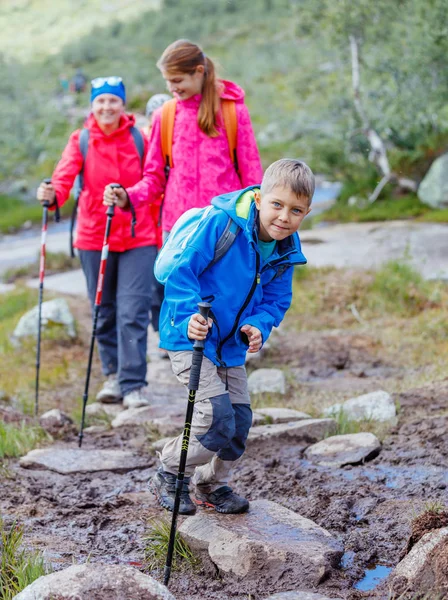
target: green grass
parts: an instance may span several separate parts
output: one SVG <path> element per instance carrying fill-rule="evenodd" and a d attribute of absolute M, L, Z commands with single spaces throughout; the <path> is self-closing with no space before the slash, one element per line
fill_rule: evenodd
<path fill-rule="evenodd" d="M 37 200 L 26 202 L 17 198 L 8 196 L 0 195 L 0 233 L 4 234 L 16 232 L 22 228 L 25 222 L 29 221 L 35 225 L 42 223 L 42 207 L 38 204 Z M 66 217 L 70 215 L 72 208 L 72 201 L 64 205 L 61 210 L 61 216 Z M 54 212 L 49 210 L 49 220 L 53 219 Z"/>
<path fill-rule="evenodd" d="M 145 569 L 150 572 L 156 570 L 161 570 L 165 564 L 171 528 L 171 519 L 154 519 L 149 521 L 147 530 L 143 538 L 144 543 Z M 194 568 L 198 566 L 199 560 L 193 553 L 188 545 L 176 531 L 175 541 L 172 566 L 173 570 L 179 570 L 183 567 L 189 567 Z"/>
<path fill-rule="evenodd" d="M 28 425 L 23 422 L 20 426 L 0 421 L 0 459 L 5 458 L 16 458 L 26 454 L 44 440 L 50 439 L 47 433 L 41 427 Z"/>
<path fill-rule="evenodd" d="M 80 268 L 80 262 L 78 257 L 72 258 L 64 252 L 46 252 L 46 258 L 45 271 L 46 275 L 58 273 Z M 36 259 L 34 263 L 15 268 L 8 269 L 3 275 L 3 281 L 7 283 L 12 283 L 18 279 L 23 278 L 39 277 L 40 250 L 36 255 Z"/>
<path fill-rule="evenodd" d="M 0 600 L 10 600 L 34 581 L 49 572 L 41 553 L 24 549 L 22 544 L 24 532 L 23 527 L 15 522 L 8 529 L 0 518 L 1 553 L 0 551 Z"/>

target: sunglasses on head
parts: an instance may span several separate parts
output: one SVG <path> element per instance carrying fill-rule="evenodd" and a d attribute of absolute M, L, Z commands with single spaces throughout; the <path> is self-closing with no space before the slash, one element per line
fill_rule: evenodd
<path fill-rule="evenodd" d="M 102 87 L 106 84 L 113 87 L 115 86 L 119 86 L 122 82 L 123 81 L 121 77 L 115 76 L 111 76 L 109 77 L 98 77 L 92 80 L 91 83 L 92 88 L 98 88 Z"/>

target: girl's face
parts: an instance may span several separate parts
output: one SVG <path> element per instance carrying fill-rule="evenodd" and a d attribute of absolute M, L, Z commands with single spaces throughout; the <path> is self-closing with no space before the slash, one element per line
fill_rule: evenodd
<path fill-rule="evenodd" d="M 92 112 L 100 128 L 104 128 L 109 129 L 118 128 L 121 116 L 124 112 L 125 106 L 121 98 L 112 94 L 107 93 L 97 96 L 92 103 Z"/>
<path fill-rule="evenodd" d="M 162 75 L 166 82 L 168 91 L 176 98 L 180 100 L 186 100 L 197 94 L 201 94 L 204 80 L 204 67 L 200 64 L 193 73 L 194 74 L 167 71 L 162 70 Z"/>

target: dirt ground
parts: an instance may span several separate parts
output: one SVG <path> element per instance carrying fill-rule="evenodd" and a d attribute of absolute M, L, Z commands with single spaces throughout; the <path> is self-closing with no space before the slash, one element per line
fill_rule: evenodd
<path fill-rule="evenodd" d="M 371 591 L 360 591 L 354 587 L 373 566 L 395 567 L 407 547 L 413 519 L 431 503 L 447 504 L 448 500 L 448 378 L 407 389 L 406 381 L 414 381 L 416 368 L 404 367 L 387 358 L 376 337 L 361 329 L 312 331 L 297 335 L 285 328 L 256 366 L 277 366 L 286 369 L 289 387 L 282 405 L 316 412 L 316 400 L 323 398 L 337 400 L 377 389 L 403 389 L 393 395 L 399 409 L 399 423 L 382 436 L 382 453 L 369 463 L 336 469 L 313 466 L 302 457 L 305 447 L 284 441 L 255 443 L 249 447 L 234 475 L 233 486 L 251 500 L 263 498 L 272 500 L 311 519 L 344 542 L 345 552 L 341 563 L 319 587 L 318 591 L 331 597 L 349 600 L 392 598 L 387 580 Z M 0 512 L 7 524 L 16 518 L 26 526 L 25 542 L 43 551 L 55 570 L 84 561 L 130 564 L 142 568 L 145 527 L 149 519 L 163 514 L 147 489 L 147 480 L 155 472 L 156 460 L 153 455 L 148 469 L 122 474 L 106 472 L 84 475 L 66 476 L 47 471 L 21 469 L 17 460 L 10 460 L 2 475 L 0 491 Z M 255 582 L 243 583 L 216 573 L 212 565 L 203 565 L 197 571 L 173 572 L 170 589 L 179 600 L 261 599 L 274 592 L 283 591 L 281 580 L 265 585 L 261 593 Z M 146 431 L 134 428 L 85 436 L 84 447 L 131 449 L 141 454 L 151 455 L 150 440 Z M 76 435 L 75 430 L 54 443 L 64 447 L 76 447 Z M 69 390 L 65 389 L 52 396 L 52 400 L 64 407 L 63 397 Z M 266 403 L 277 404 L 272 398 L 266 398 Z M 161 581 L 162 573 L 152 573 Z"/>

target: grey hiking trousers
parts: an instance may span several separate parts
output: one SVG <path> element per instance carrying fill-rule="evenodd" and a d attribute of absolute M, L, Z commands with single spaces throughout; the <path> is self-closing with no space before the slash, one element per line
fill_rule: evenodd
<path fill-rule="evenodd" d="M 202 364 L 199 388 L 196 395 L 185 473 L 187 477 L 192 476 L 191 482 L 203 492 L 209 493 L 228 483 L 233 468 L 244 452 L 248 434 L 252 421 L 252 413 L 248 390 L 245 366 L 227 368 L 228 391 L 226 387 L 226 369 L 215 365 L 205 356 Z M 182 442 L 182 434 L 167 443 L 159 455 L 163 470 L 177 475 Z M 179 381 L 188 388 L 192 357 L 192 351 L 169 352 L 173 371 Z"/>

